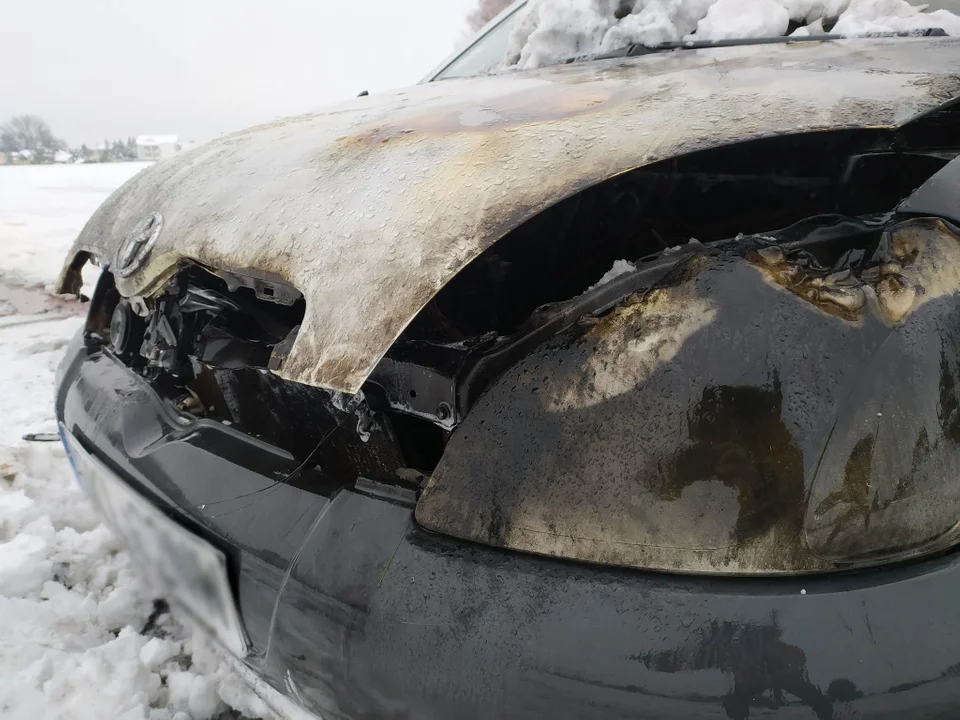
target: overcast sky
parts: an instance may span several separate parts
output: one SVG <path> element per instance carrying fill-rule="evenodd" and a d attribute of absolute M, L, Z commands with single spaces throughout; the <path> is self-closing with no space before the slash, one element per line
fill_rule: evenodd
<path fill-rule="evenodd" d="M 413 84 L 447 56 L 466 36 L 465 18 L 476 0 L 0 0 L 0 121 L 22 112 L 42 115 L 57 134 L 74 146 L 141 134 L 178 134 L 181 139 L 203 141 L 227 132 L 281 116 L 308 111 L 359 93 Z"/>

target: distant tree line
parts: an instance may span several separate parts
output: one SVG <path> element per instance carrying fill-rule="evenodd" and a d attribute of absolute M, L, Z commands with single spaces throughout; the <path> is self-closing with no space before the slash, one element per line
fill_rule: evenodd
<path fill-rule="evenodd" d="M 104 140 L 103 144 L 92 150 L 85 145 L 75 152 L 78 158 L 82 158 L 87 162 L 119 162 L 129 160 L 136 160 L 138 156 L 136 143 L 134 137 L 129 137 L 125 140 Z"/>
<path fill-rule="evenodd" d="M 16 153 L 22 158 L 36 162 L 53 161 L 53 157 L 57 151 L 67 149 L 64 141 L 54 136 L 49 125 L 40 117 L 33 115 L 19 115 L 13 117 L 7 122 L 0 125 L 0 151 L 7 153 Z"/>
<path fill-rule="evenodd" d="M 14 163 L 39 164 L 58 162 L 117 162 L 137 159 L 138 155 L 135 139 L 129 136 L 126 140 L 104 141 L 102 145 L 92 149 L 85 145 L 72 151 L 63 140 L 55 136 L 48 123 L 39 116 L 26 114 L 12 117 L 8 122 L 0 123 L 0 148 L 1 160 Z"/>

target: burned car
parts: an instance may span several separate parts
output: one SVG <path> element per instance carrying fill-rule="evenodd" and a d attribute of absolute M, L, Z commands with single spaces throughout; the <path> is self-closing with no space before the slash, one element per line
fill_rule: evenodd
<path fill-rule="evenodd" d="M 81 483 L 162 593 L 268 684 L 322 718 L 949 717 L 960 704 L 960 640 L 955 605 L 960 579 L 960 330 L 960 40 L 934 35 L 743 43 L 587 59 L 529 71 L 432 82 L 227 136 L 148 168 L 112 195 L 87 223 L 66 260 L 59 291 L 80 293 L 82 267 L 91 260 L 103 269 L 85 323 L 60 368 L 55 411 Z"/>

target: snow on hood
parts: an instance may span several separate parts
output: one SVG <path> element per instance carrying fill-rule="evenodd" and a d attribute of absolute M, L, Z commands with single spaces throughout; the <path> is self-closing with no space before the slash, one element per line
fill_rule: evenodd
<path fill-rule="evenodd" d="M 793 28 L 793 35 L 821 35 L 827 27 L 832 33 L 851 35 L 881 32 L 899 32 L 938 28 L 950 35 L 960 35 L 960 16 L 946 10 L 924 13 L 925 5 L 913 5 L 905 0 L 531 0 L 517 18 L 509 40 L 503 67 L 525 69 L 543 67 L 574 56 L 610 51 L 632 44 L 654 45 L 684 40 L 714 40 L 784 36 Z"/>

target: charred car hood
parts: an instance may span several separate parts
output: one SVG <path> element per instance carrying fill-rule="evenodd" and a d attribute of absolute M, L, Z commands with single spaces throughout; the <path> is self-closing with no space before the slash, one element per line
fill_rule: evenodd
<path fill-rule="evenodd" d="M 424 85 L 379 97 L 361 98 L 319 113 L 277 122 L 230 135 L 145 170 L 112 195 L 90 219 L 73 246 L 60 281 L 60 292 L 78 290 L 77 268 L 88 253 L 113 264 L 122 242 L 158 212 L 163 226 L 142 269 L 116 282 L 122 295 L 144 295 L 160 289 L 184 259 L 232 272 L 251 269 L 280 276 L 303 293 L 307 307 L 301 331 L 278 373 L 290 381 L 355 393 L 400 333 L 430 298 L 469 262 L 513 228 L 567 196 L 609 178 L 659 160 L 715 146 L 772 135 L 842 128 L 896 127 L 951 100 L 960 93 L 960 40 L 923 38 L 851 40 L 797 45 L 732 47 L 554 67 L 540 71 Z"/>

